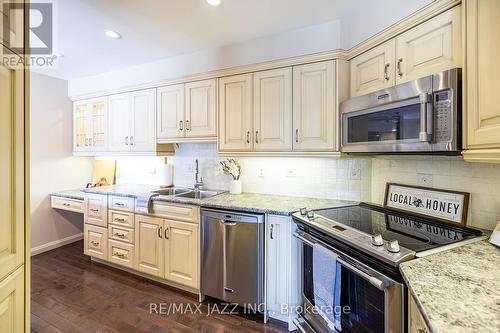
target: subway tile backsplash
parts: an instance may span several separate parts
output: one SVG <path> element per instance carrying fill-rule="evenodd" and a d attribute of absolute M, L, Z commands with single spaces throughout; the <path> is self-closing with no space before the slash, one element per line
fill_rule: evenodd
<path fill-rule="evenodd" d="M 243 191 L 248 192 L 375 202 L 382 204 L 387 182 L 392 182 L 463 191 L 472 193 L 469 211 L 469 225 L 492 230 L 500 218 L 500 165 L 471 163 L 464 162 L 461 157 L 397 156 L 381 156 L 360 158 L 290 158 L 256 157 L 237 157 L 242 166 L 242 175 Z M 195 158 L 200 161 L 200 173 L 207 188 L 228 190 L 230 177 L 219 172 L 219 162 L 226 158 L 218 156 L 216 144 L 199 143 L 201 144 L 181 144 L 174 157 L 168 157 L 174 165 L 174 185 L 192 187 L 194 183 Z M 163 157 L 119 157 L 117 161 L 117 183 L 134 183 L 159 184 L 158 171 L 163 161 Z"/>

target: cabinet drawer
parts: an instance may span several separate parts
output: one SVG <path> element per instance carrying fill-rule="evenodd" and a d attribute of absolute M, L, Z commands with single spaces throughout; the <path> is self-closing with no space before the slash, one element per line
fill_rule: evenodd
<path fill-rule="evenodd" d="M 162 202 L 153 202 L 152 209 L 153 215 L 164 218 L 189 222 L 195 223 L 199 223 L 199 215 L 200 215 L 198 206 L 184 205 L 173 204 L 169 204 Z"/>
<path fill-rule="evenodd" d="M 111 209 L 127 211 L 133 212 L 134 210 L 134 203 L 135 199 L 133 198 L 125 197 L 109 196 L 108 199 L 109 208 Z"/>
<path fill-rule="evenodd" d="M 112 240 L 108 240 L 108 261 L 112 262 L 116 264 L 131 268 L 134 268 L 134 245 L 125 243 L 118 241 Z"/>
<path fill-rule="evenodd" d="M 53 208 L 70 211 L 80 213 L 84 213 L 84 204 L 83 200 L 70 199 L 62 197 L 52 196 L 51 199 L 51 207 Z"/>
<path fill-rule="evenodd" d="M 120 227 L 119 226 L 109 225 L 108 230 L 108 238 L 111 239 L 120 241 L 131 244 L 134 244 L 134 231 L 133 229 Z"/>
<path fill-rule="evenodd" d="M 85 219 L 85 223 L 105 227 L 107 227 L 107 196 L 105 195 L 87 194 L 85 201 L 85 213 L 84 211 Z"/>
<path fill-rule="evenodd" d="M 134 228 L 134 215 L 135 214 L 126 212 L 120 211 L 109 210 L 108 213 L 109 219 L 109 223 L 115 225 L 123 227 Z"/>
<path fill-rule="evenodd" d="M 107 260 L 107 229 L 105 228 L 92 225 L 85 224 L 84 229 L 84 254 L 100 259 Z"/>

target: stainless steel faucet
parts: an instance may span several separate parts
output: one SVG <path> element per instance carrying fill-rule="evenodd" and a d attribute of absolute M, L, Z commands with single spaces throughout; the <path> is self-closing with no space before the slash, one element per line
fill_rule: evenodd
<path fill-rule="evenodd" d="M 194 189 L 197 190 L 201 190 L 203 187 L 203 179 L 201 176 L 199 180 L 199 162 L 197 158 L 195 161 L 195 180 Z"/>

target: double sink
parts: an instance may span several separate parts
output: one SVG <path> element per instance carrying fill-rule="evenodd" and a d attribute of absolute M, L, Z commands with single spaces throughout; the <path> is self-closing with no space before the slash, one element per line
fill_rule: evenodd
<path fill-rule="evenodd" d="M 199 199 L 204 199 L 212 197 L 217 195 L 223 193 L 223 191 L 208 190 L 202 190 L 185 188 L 177 187 L 173 187 L 171 188 L 167 188 L 154 191 L 152 192 L 160 196 L 168 196 L 172 197 L 173 196 L 182 198 Z"/>

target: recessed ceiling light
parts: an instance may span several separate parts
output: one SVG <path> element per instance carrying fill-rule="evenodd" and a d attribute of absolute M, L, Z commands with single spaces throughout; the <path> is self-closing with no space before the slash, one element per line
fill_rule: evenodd
<path fill-rule="evenodd" d="M 213 6 L 217 6 L 221 4 L 221 0 L 206 0 L 208 4 L 209 4 Z"/>
<path fill-rule="evenodd" d="M 116 39 L 120 39 L 122 37 L 118 32 L 110 30 L 106 31 L 105 30 L 105 34 L 110 38 Z"/>

